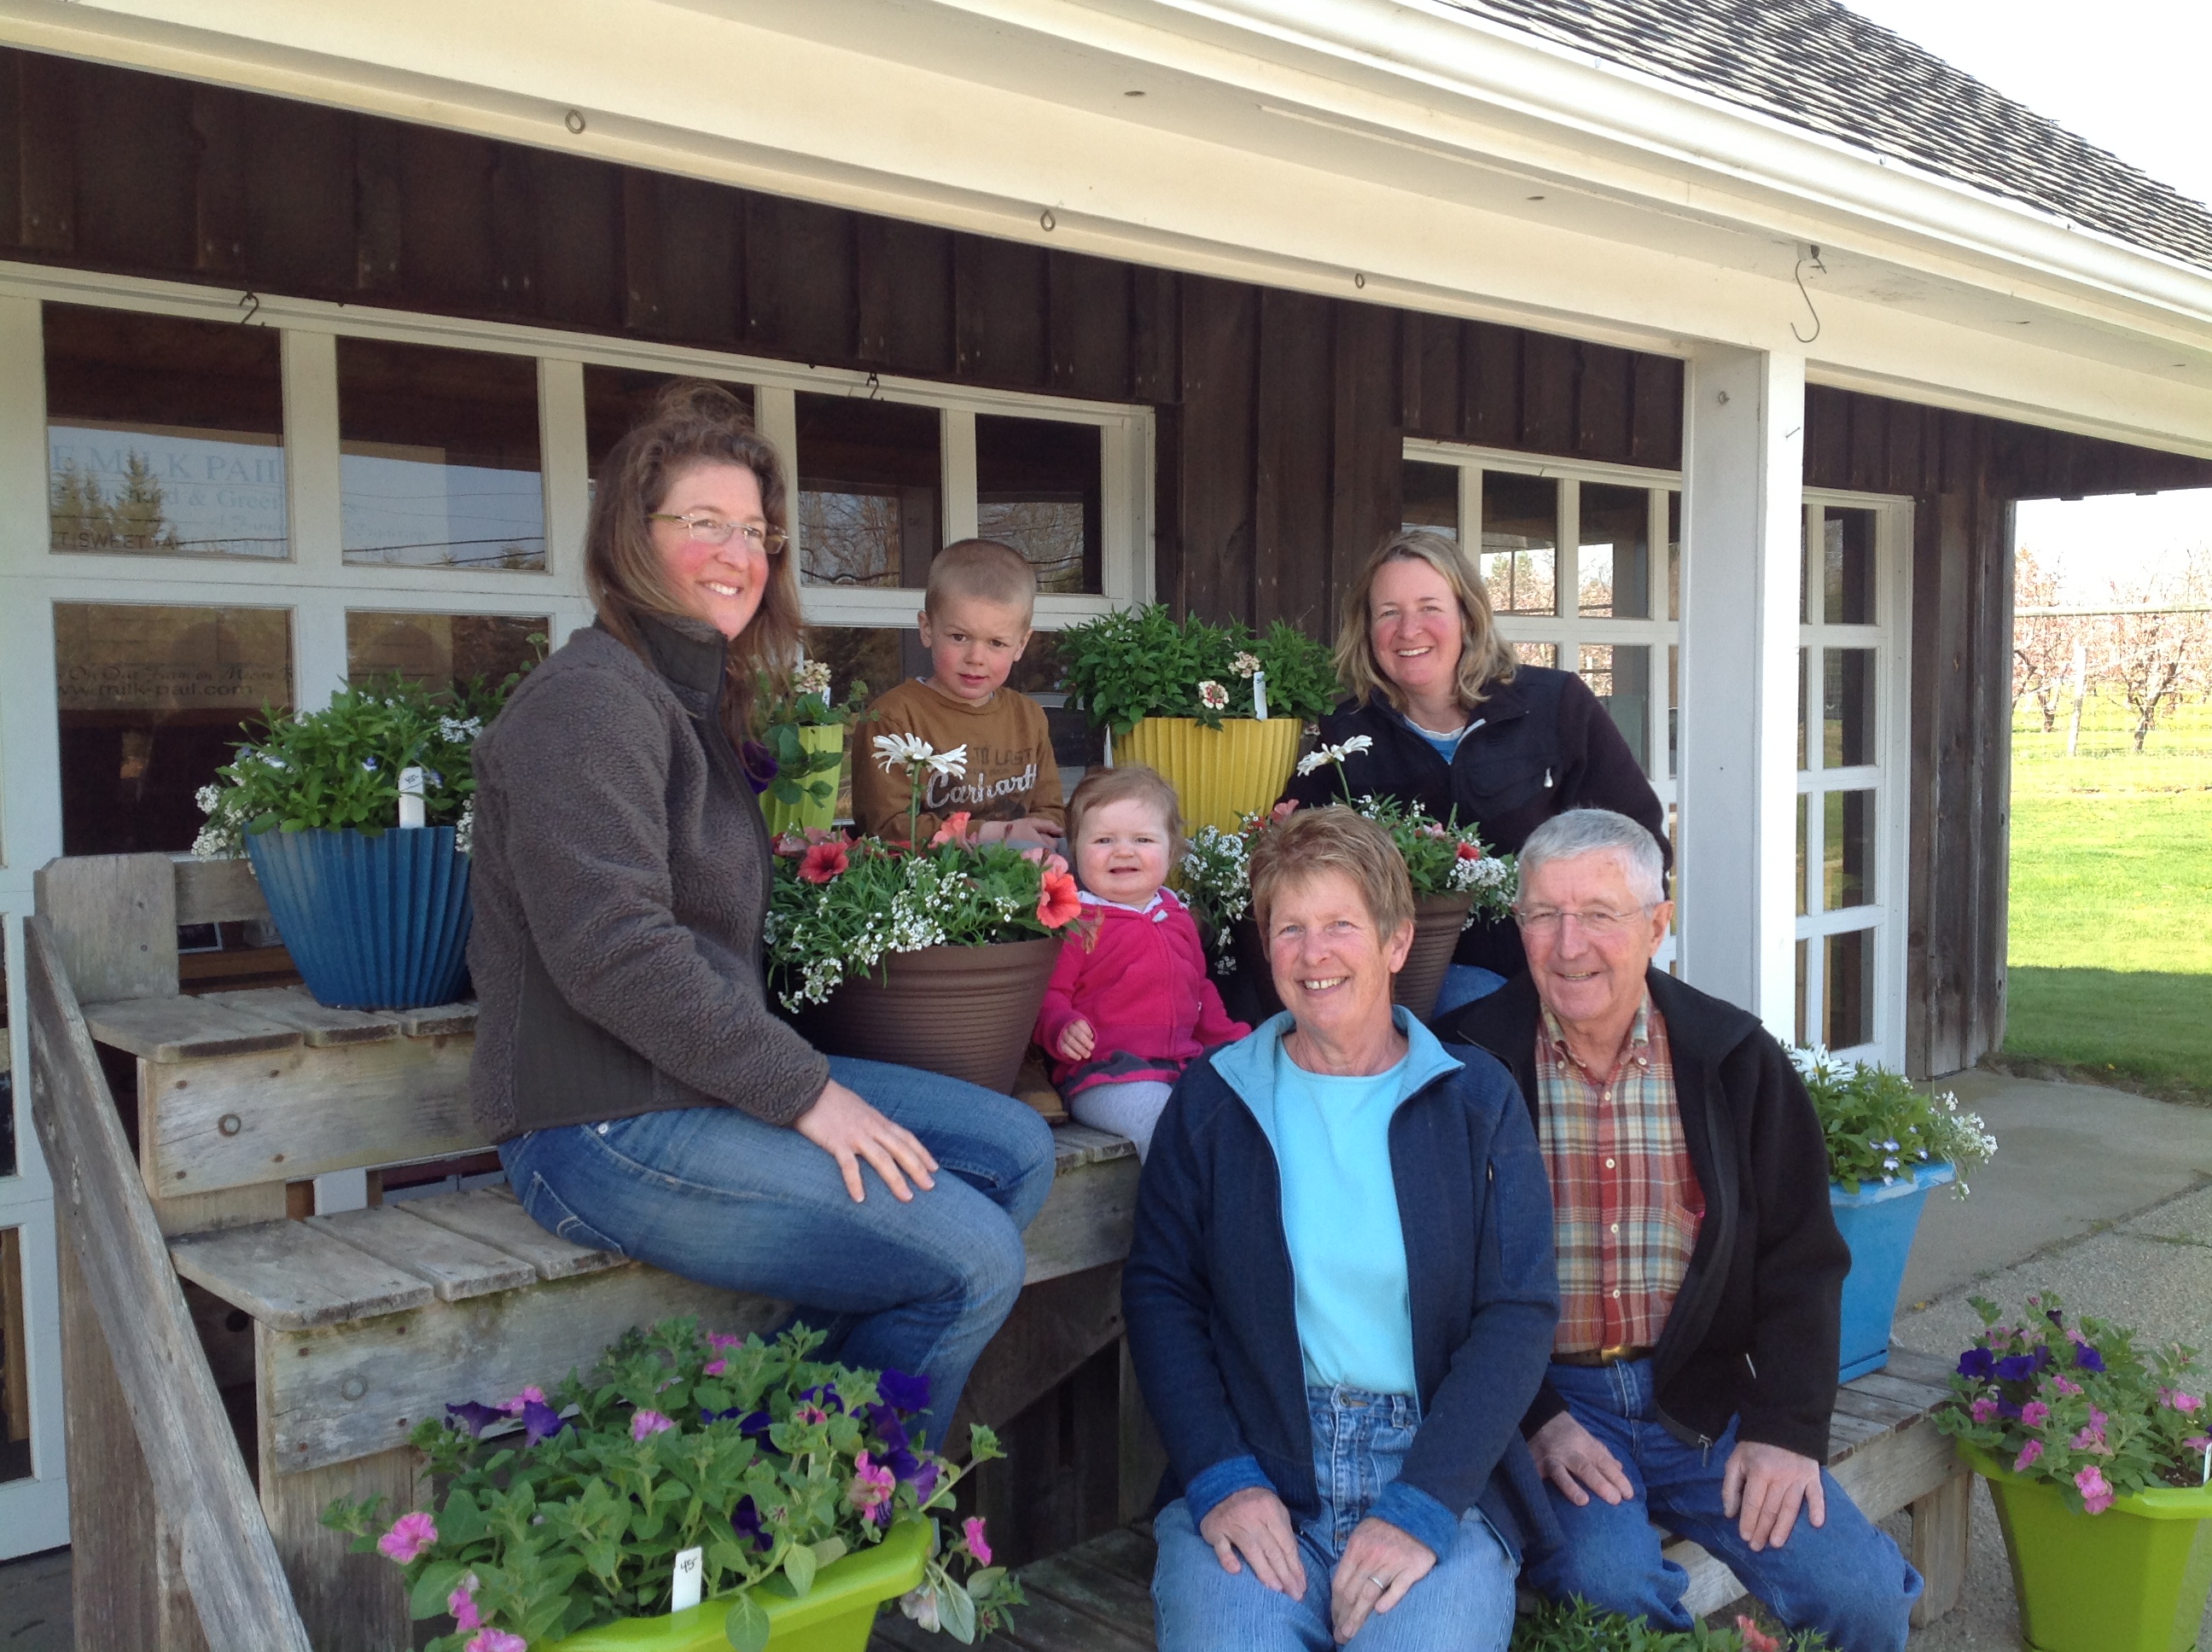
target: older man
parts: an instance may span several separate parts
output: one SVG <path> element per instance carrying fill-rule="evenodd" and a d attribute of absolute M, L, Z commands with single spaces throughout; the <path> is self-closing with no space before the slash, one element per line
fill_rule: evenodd
<path fill-rule="evenodd" d="M 1525 841 L 1516 911 L 1530 969 L 1503 990 L 1449 1017 L 1439 1035 L 1488 1049 L 1514 1073 L 1534 1118 L 1553 1190 L 1561 1313 L 1546 1382 L 1522 1424 L 1565 1533 L 1564 1545 L 1530 1565 L 1528 1581 L 1558 1599 L 1572 1595 L 1677 1630 L 1690 1628 L 1684 1571 L 1663 1559 L 1653 1521 L 1707 1547 L 1791 1627 L 1819 1629 L 1843 1652 L 1893 1652 L 1905 1646 L 1921 1578 L 1824 1469 L 1837 1375 L 1840 1285 L 1850 1260 L 1830 1212 L 1823 1133 L 1784 1052 L 1753 1017 L 1650 968 L 1671 920 L 1657 847 L 1645 827 L 1613 811 L 1582 809 L 1553 817 Z"/>

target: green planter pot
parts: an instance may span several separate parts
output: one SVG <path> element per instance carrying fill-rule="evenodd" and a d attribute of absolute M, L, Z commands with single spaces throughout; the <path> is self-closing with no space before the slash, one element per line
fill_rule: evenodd
<path fill-rule="evenodd" d="M 896 1524 L 880 1545 L 847 1556 L 820 1571 L 805 1597 L 793 1597 L 781 1575 L 753 1591 L 772 1622 L 768 1646 L 775 1652 L 865 1652 L 881 1603 L 904 1594 L 921 1582 L 930 1549 L 931 1521 L 910 1517 Z M 539 1648 L 532 1652 L 729 1652 L 723 1625 L 731 1603 L 726 1596 L 679 1613 L 605 1625 Z"/>
<path fill-rule="evenodd" d="M 801 785 L 829 784 L 830 796 L 822 801 L 805 800 L 793 805 L 778 802 L 771 792 L 762 794 L 761 805 L 771 835 L 807 828 L 827 829 L 834 823 L 838 777 L 836 768 L 802 779 Z M 842 725 L 805 726 L 797 730 L 802 748 L 812 755 L 842 753 L 846 730 Z"/>
<path fill-rule="evenodd" d="M 2012 1569 L 2023 1640 L 2038 1652 L 2189 1652 L 2195 1648 L 2212 1580 L 2212 1489 L 2156 1488 L 2122 1497 L 2106 1512 L 2094 1516 L 2075 1511 L 2054 1482 L 2015 1475 L 1985 1452 L 1960 1442 L 1960 1457 L 1989 1481 Z"/>

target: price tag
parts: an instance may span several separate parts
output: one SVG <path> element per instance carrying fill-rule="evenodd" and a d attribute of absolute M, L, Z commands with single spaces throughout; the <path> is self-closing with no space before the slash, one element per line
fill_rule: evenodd
<path fill-rule="evenodd" d="M 703 1547 L 693 1547 L 677 1553 L 674 1561 L 672 1613 L 682 1612 L 699 1605 L 701 1601 L 703 1570 Z"/>
<path fill-rule="evenodd" d="M 398 779 L 398 824 L 401 829 L 419 829 L 425 826 L 425 771 L 419 767 L 410 766 L 401 769 Z"/>
<path fill-rule="evenodd" d="M 1262 671 L 1255 671 L 1252 680 L 1255 720 L 1265 721 L 1270 720 L 1266 688 L 1266 673 Z"/>

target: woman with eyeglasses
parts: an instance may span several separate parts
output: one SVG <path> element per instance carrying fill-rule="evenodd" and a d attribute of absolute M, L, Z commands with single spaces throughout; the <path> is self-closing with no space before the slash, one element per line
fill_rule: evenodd
<path fill-rule="evenodd" d="M 604 463 L 586 532 L 586 574 L 599 617 L 528 676 L 477 744 L 471 971 L 481 1004 L 471 1097 L 523 1206 L 542 1226 L 579 1244 L 617 1251 L 690 1278 L 797 1303 L 803 1321 L 830 1334 L 824 1357 L 928 1378 L 930 1442 L 939 1443 L 975 1357 L 1012 1306 L 1025 1270 L 1022 1231 L 1042 1205 L 1054 1174 L 1050 1132 L 1026 1105 L 965 1083 L 892 1065 L 823 1056 L 769 1010 L 761 934 L 771 891 L 771 846 L 756 794 L 766 780 L 746 741 L 757 674 L 780 683 L 796 661 L 800 623 L 781 461 L 727 391 L 696 380 L 672 384 Z"/>
<path fill-rule="evenodd" d="M 1435 817 L 1474 825 L 1492 852 L 1513 853 L 1541 823 L 1572 808 L 1607 808 L 1644 824 L 1669 858 L 1663 811 L 1638 762 L 1595 695 L 1575 673 L 1522 664 L 1496 629 L 1485 585 L 1455 542 L 1432 531 L 1408 531 L 1386 538 L 1346 589 L 1334 657 L 1347 700 L 1321 721 L 1321 741 L 1339 747 L 1366 739 L 1343 763 L 1293 779 L 1284 795 L 1309 806 L 1376 793 L 1419 805 Z M 1493 991 L 1528 967 L 1520 938 L 1511 922 L 1479 920 L 1464 931 L 1433 1013 L 1437 1017 Z"/>

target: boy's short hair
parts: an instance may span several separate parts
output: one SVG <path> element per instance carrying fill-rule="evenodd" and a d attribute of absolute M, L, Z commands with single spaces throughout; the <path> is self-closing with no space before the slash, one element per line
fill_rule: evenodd
<path fill-rule="evenodd" d="M 942 601 L 949 598 L 965 598 L 1022 607 L 1026 626 L 1033 611 L 1037 586 L 1034 568 L 1019 551 L 999 541 L 974 537 L 952 543 L 937 553 L 929 568 L 923 608 L 934 617 Z"/>
<path fill-rule="evenodd" d="M 1066 832 L 1071 860 L 1079 845 L 1087 816 L 1097 810 L 1121 801 L 1138 800 L 1151 804 L 1160 811 L 1169 841 L 1170 872 L 1179 867 L 1187 847 L 1180 815 L 1179 798 L 1172 784 L 1151 767 L 1135 764 L 1109 768 L 1090 768 L 1066 803 Z"/>

